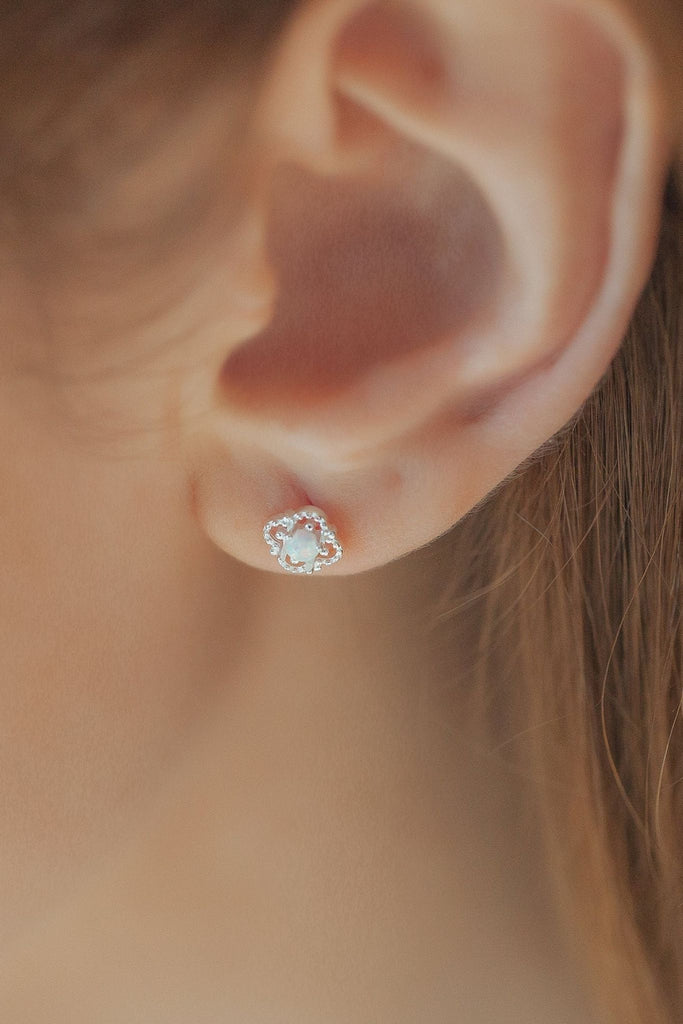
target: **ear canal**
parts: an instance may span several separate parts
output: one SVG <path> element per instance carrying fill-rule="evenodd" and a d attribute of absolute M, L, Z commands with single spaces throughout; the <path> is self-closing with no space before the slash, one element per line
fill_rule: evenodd
<path fill-rule="evenodd" d="M 589 15 L 580 3 L 537 0 L 479 5 L 439 0 L 346 4 L 339 0 L 327 21 L 315 71 L 302 71 L 312 36 L 302 32 L 286 42 L 270 89 L 288 97 L 289 107 L 263 103 L 260 131 L 273 141 L 265 242 L 279 290 L 271 323 L 229 355 L 220 378 L 223 399 L 233 411 L 281 444 L 283 436 L 311 455 L 317 451 L 338 468 L 354 464 L 368 447 L 416 429 L 446 408 L 461 409 L 463 416 L 558 357 L 577 335 L 607 280 L 616 200 L 628 131 L 630 38 Z M 285 138 L 279 162 L 276 140 Z M 639 173 L 630 182 L 635 197 Z"/>

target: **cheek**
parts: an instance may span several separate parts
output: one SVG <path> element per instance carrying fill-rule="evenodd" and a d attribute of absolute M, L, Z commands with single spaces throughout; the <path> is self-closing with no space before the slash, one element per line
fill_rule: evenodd
<path fill-rule="evenodd" d="M 200 652 L 212 649 L 204 634 L 217 626 L 202 620 L 206 591 L 216 583 L 204 547 L 191 524 L 183 475 L 169 459 L 88 451 L 69 440 L 53 384 L 3 379 L 0 383 L 0 776 L 0 907 L 0 944 L 72 887 L 85 870 L 125 838 L 153 793 L 160 768 L 200 707 L 197 673 L 205 670 Z"/>
<path fill-rule="evenodd" d="M 0 336 L 22 339 L 6 359 L 75 379 L 149 367 L 154 375 L 167 367 L 163 351 L 178 347 L 180 359 L 199 358 L 215 349 L 219 335 L 224 345 L 241 342 L 264 323 L 264 295 L 271 302 L 274 288 L 267 265 L 256 266 L 250 254 L 261 249 L 257 226 L 249 222 L 243 181 L 254 176 L 246 146 L 234 147 L 230 130 L 239 101 L 223 88 L 214 95 L 208 92 L 186 97 L 181 111 L 165 111 L 163 128 L 130 137 L 119 123 L 114 124 L 105 144 L 86 135 L 65 148 L 67 155 L 54 172 L 55 180 L 37 182 L 38 194 L 27 199 L 17 220 L 22 226 L 13 252 L 0 253 Z M 145 109 L 144 97 L 128 97 L 132 110 Z"/>

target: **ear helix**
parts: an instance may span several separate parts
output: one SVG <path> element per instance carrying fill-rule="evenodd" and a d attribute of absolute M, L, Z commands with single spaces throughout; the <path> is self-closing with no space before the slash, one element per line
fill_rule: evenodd
<path fill-rule="evenodd" d="M 343 555 L 343 549 L 338 539 L 335 527 L 328 523 L 324 512 L 316 506 L 308 505 L 296 511 L 290 510 L 269 521 L 263 528 L 263 535 L 272 555 L 277 558 L 281 568 L 290 573 L 312 575 L 339 561 Z"/>

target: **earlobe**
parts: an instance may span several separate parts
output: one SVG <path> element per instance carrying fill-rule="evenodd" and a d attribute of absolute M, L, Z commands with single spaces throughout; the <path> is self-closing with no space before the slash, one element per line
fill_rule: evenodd
<path fill-rule="evenodd" d="M 339 524 L 386 505 L 382 482 L 391 479 L 392 500 L 402 526 L 386 536 L 387 558 L 395 557 L 444 531 L 572 416 L 611 360 L 649 270 L 667 157 L 655 62 L 639 35 L 615 10 L 583 0 L 493 0 L 485 5 L 443 0 L 365 3 L 360 0 L 333 0 L 304 6 L 289 25 L 266 76 L 253 127 L 268 168 L 261 179 L 266 249 L 279 286 L 271 322 L 258 335 L 226 355 L 217 392 L 216 435 L 261 452 L 290 482 L 265 510 L 264 520 L 297 502 L 327 508 Z M 434 515 L 412 520 L 407 464 L 420 466 Z M 377 565 L 378 552 L 345 546 L 344 571 L 351 572 Z M 361 476 L 366 501 L 358 500 Z"/>

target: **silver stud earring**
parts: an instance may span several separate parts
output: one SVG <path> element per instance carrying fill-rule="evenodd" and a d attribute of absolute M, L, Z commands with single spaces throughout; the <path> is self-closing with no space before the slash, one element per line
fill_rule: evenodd
<path fill-rule="evenodd" d="M 288 572 L 298 574 L 305 573 L 311 575 L 339 561 L 344 553 L 337 536 L 335 527 L 328 523 L 322 510 L 314 506 L 306 506 L 296 511 L 290 510 L 271 520 L 264 526 L 263 535 L 272 555 L 276 557 L 281 567 Z"/>

